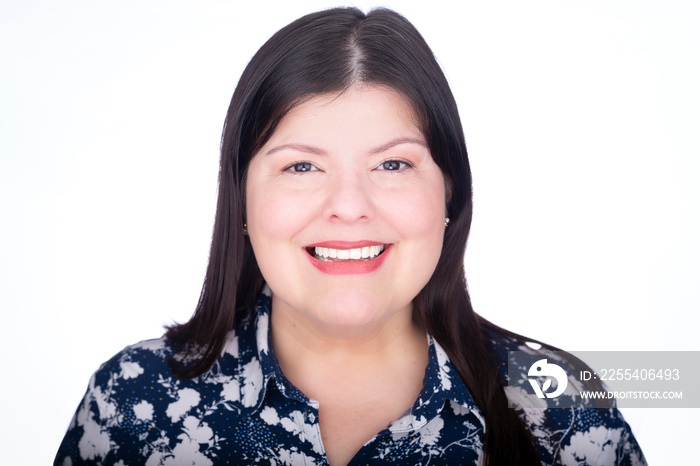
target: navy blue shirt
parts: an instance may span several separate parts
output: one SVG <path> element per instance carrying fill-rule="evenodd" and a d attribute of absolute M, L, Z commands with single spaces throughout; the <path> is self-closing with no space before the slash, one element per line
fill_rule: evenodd
<path fill-rule="evenodd" d="M 127 347 L 103 365 L 93 376 L 56 456 L 55 465 L 145 465 L 150 466 L 250 464 L 279 465 L 328 465 L 320 433 L 318 402 L 308 398 L 286 379 L 272 351 L 269 328 L 270 296 L 267 290 L 261 297 L 254 314 L 231 332 L 221 356 L 207 373 L 191 380 L 178 378 L 170 371 L 167 361 L 176 351 L 165 338 L 146 341 Z M 429 359 L 422 391 L 410 410 L 379 433 L 359 450 L 350 464 L 451 465 L 479 464 L 483 453 L 484 425 L 482 414 L 443 349 L 429 334 Z M 566 409 L 521 408 L 520 413 L 532 433 L 543 464 L 646 465 L 644 457 L 628 426 L 617 409 L 579 408 Z M 515 341 L 494 339 L 497 354 L 519 349 Z M 518 394 L 507 389 L 508 396 L 517 398 Z"/>

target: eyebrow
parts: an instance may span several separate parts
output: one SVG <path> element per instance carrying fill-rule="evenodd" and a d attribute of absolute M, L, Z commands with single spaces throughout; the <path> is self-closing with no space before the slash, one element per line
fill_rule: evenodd
<path fill-rule="evenodd" d="M 381 153 L 386 151 L 396 146 L 403 144 L 417 144 L 423 147 L 428 148 L 428 146 L 426 142 L 422 140 L 414 138 L 406 137 L 401 137 L 390 141 L 387 143 L 377 147 L 371 150 L 370 153 L 375 154 Z"/>
<path fill-rule="evenodd" d="M 392 140 L 384 144 L 374 148 L 369 151 L 372 154 L 376 154 L 384 152 L 396 146 L 403 144 L 417 144 L 426 148 L 429 148 L 426 142 L 419 139 L 407 137 L 401 137 Z M 319 155 L 325 155 L 328 153 L 324 150 L 316 147 L 303 144 L 297 144 L 293 143 L 291 144 L 284 144 L 273 148 L 267 151 L 265 155 L 269 155 L 273 153 L 288 149 L 300 152 L 309 153 Z"/>
<path fill-rule="evenodd" d="M 319 155 L 326 155 L 326 151 L 319 148 L 302 144 L 285 144 L 273 148 L 268 151 L 265 155 L 269 155 L 276 152 L 289 149 L 301 152 L 309 153 Z"/>

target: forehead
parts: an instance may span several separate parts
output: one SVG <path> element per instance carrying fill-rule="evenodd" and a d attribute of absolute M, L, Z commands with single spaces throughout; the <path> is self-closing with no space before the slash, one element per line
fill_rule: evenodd
<path fill-rule="evenodd" d="M 419 127 L 417 117 L 411 106 L 401 93 L 387 86 L 369 85 L 355 85 L 343 92 L 315 95 L 308 97 L 292 108 L 279 123 L 271 139 L 285 139 L 294 135 L 322 136 L 343 133 L 352 133 L 365 139 L 381 138 L 391 134 L 395 136 L 399 133 L 416 138 L 425 139 Z"/>

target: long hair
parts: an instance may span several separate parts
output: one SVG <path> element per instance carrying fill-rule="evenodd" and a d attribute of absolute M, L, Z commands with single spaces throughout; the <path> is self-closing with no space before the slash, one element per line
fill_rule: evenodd
<path fill-rule="evenodd" d="M 486 421 L 484 455 L 486 465 L 539 464 L 531 436 L 516 412 L 509 408 L 493 355 L 490 332 L 510 334 L 484 320 L 473 311 L 467 290 L 463 260 L 472 217 L 471 175 L 463 133 L 456 104 L 445 77 L 427 44 L 415 28 L 402 16 L 390 10 L 376 9 L 367 14 L 355 8 L 337 8 L 307 15 L 282 28 L 261 47 L 242 74 L 228 110 L 222 136 L 218 202 L 208 267 L 199 303 L 190 322 L 169 327 L 166 335 L 182 353 L 189 354 L 189 364 L 170 363 L 177 376 L 188 378 L 199 376 L 209 369 L 221 353 L 228 332 L 238 320 L 250 315 L 264 283 L 249 241 L 244 235 L 246 171 L 251 158 L 268 140 L 284 116 L 295 106 L 315 95 L 343 92 L 357 83 L 389 86 L 399 92 L 412 107 L 434 160 L 444 175 L 448 192 L 447 210 L 451 225 L 445 231 L 443 249 L 434 274 L 414 301 L 414 314 L 446 351 L 483 414 Z"/>

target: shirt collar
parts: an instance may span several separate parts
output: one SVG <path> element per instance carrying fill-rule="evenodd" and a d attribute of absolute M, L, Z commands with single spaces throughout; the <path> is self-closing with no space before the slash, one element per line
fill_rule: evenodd
<path fill-rule="evenodd" d="M 478 408 L 466 386 L 444 350 L 432 336 L 428 333 L 429 351 L 429 360 L 425 373 L 422 390 L 418 398 L 410 410 L 405 413 L 401 418 L 391 424 L 388 429 L 393 433 L 406 432 L 419 429 L 440 413 L 449 401 L 453 410 L 461 413 L 472 412 L 483 422 L 483 418 Z"/>
<path fill-rule="evenodd" d="M 236 379 L 240 393 L 238 397 L 241 411 L 254 413 L 260 410 L 269 384 L 274 382 L 281 393 L 288 398 L 307 403 L 311 401 L 287 380 L 275 356 L 271 341 L 270 322 L 272 293 L 269 287 L 265 285 L 256 305 L 253 314 L 238 325 L 233 337 L 237 343 L 236 347 L 238 359 Z"/>

